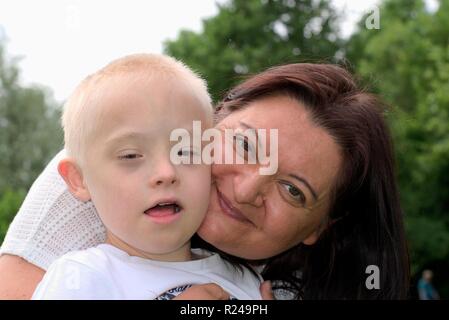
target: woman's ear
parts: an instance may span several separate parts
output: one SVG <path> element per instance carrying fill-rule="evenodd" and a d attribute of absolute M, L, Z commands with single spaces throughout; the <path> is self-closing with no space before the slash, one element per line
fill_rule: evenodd
<path fill-rule="evenodd" d="M 329 217 L 326 217 L 322 223 L 305 239 L 304 238 L 303 243 L 306 245 L 311 245 L 315 244 L 323 232 L 328 230 L 336 221 L 337 220 L 332 220 L 331 221 Z"/>
<path fill-rule="evenodd" d="M 318 240 L 320 235 L 322 231 L 321 228 L 318 228 L 310 234 L 307 238 L 303 240 L 303 244 L 307 245 L 311 245 L 315 244 L 317 240 Z"/>
<path fill-rule="evenodd" d="M 70 192 L 78 199 L 84 202 L 90 201 L 91 197 L 88 189 L 84 182 L 83 177 L 81 170 L 76 163 L 72 158 L 65 158 L 60 161 L 58 165 L 58 171 L 61 176 L 64 180 Z"/>
<path fill-rule="evenodd" d="M 329 230 L 334 224 L 342 219 L 348 215 L 347 213 L 346 215 L 341 217 L 332 219 L 330 221 L 330 218 L 326 219 L 324 223 L 322 224 L 306 238 L 303 242 L 306 245 L 313 245 L 319 238 L 321 234 L 325 231 Z"/>

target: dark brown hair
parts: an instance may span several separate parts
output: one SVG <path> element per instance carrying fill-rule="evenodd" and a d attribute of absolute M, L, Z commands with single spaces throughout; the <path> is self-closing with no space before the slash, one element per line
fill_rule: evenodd
<path fill-rule="evenodd" d="M 288 95 L 303 104 L 315 123 L 327 131 L 342 149 L 343 164 L 333 191 L 329 213 L 331 223 L 313 246 L 301 244 L 279 255 L 265 260 L 264 278 L 274 280 L 277 286 L 293 291 L 298 298 L 311 299 L 401 299 L 407 297 L 409 281 L 409 264 L 404 232 L 403 221 L 394 169 L 392 141 L 384 117 L 384 106 L 377 97 L 359 88 L 350 73 L 339 66 L 327 64 L 291 64 L 271 68 L 248 79 L 230 91 L 222 102 L 218 104 L 216 111 L 217 122 L 233 111 L 243 108 L 252 101 L 275 95 Z M 380 289 L 368 289 L 365 282 L 368 276 L 365 269 L 370 265 L 378 266 L 380 273 Z"/>

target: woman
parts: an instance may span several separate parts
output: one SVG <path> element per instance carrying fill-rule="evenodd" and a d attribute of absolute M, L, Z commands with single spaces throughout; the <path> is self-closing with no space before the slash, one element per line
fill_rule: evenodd
<path fill-rule="evenodd" d="M 408 259 L 401 212 L 394 172 L 391 138 L 382 115 L 382 106 L 376 97 L 359 89 L 349 73 L 337 66 L 321 64 L 292 64 L 272 68 L 250 78 L 232 90 L 216 109 L 217 128 L 221 130 L 278 129 L 278 171 L 272 175 L 259 175 L 260 164 L 216 164 L 211 168 L 214 180 L 208 213 L 198 233 L 203 246 L 211 245 L 223 252 L 263 266 L 264 279 L 274 280 L 274 287 L 287 289 L 295 298 L 312 299 L 398 299 L 407 297 L 408 285 Z M 52 200 L 47 203 L 38 202 L 44 217 L 33 221 L 20 217 L 25 215 L 27 199 L 9 231 L 2 249 L 5 254 L 0 259 L 0 294 L 4 297 L 29 297 L 45 271 L 46 263 L 68 251 L 89 246 L 101 241 L 101 227 L 92 208 L 80 203 L 71 203 L 66 190 L 56 187 L 60 191 L 51 191 Z M 223 296 L 218 287 L 205 286 L 186 291 L 184 296 L 193 293 L 211 297 Z M 379 268 L 379 288 L 369 289 L 366 284 L 368 267 L 373 265 Z M 246 154 L 256 150 L 257 141 L 236 138 L 234 143 L 241 143 Z M 33 230 L 14 243 L 24 226 Z M 83 224 L 84 237 L 74 233 Z M 58 243 L 57 233 L 65 235 Z M 55 212 L 55 217 L 48 218 L 50 212 Z"/>

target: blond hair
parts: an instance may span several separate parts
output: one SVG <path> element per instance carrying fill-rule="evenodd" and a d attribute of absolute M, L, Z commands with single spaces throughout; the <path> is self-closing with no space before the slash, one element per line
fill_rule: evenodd
<path fill-rule="evenodd" d="M 206 82 L 198 75 L 181 62 L 171 57 L 157 54 L 135 54 L 116 59 L 101 69 L 85 78 L 77 87 L 65 104 L 62 116 L 62 126 L 64 130 L 64 139 L 67 155 L 79 161 L 82 159 L 88 138 L 93 134 L 99 112 L 95 106 L 95 102 L 101 99 L 102 90 L 99 89 L 114 77 L 126 75 L 139 76 L 148 79 L 156 79 L 160 81 L 167 79 L 183 82 L 191 90 L 192 94 L 208 111 L 212 111 L 211 99 L 208 93 Z"/>

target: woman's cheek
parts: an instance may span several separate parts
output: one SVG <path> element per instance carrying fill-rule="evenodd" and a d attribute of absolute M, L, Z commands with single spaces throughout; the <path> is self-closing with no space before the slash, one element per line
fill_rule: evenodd
<path fill-rule="evenodd" d="M 279 216 L 269 223 L 268 222 L 269 231 L 266 233 L 272 237 L 271 241 L 277 243 L 282 250 L 282 251 L 295 245 L 301 242 L 303 236 L 304 226 L 307 230 L 307 221 L 302 221 L 297 216 L 300 214 L 297 212 L 292 212 L 286 209 L 281 210 L 283 216 Z"/>

